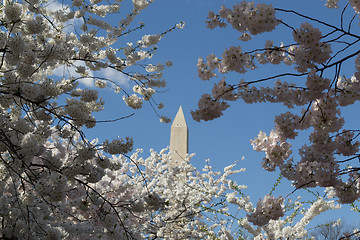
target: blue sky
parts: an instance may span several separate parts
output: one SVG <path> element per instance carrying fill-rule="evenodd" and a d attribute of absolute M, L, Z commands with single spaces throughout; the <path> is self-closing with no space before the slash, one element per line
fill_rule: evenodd
<path fill-rule="evenodd" d="M 189 151 L 196 154 L 192 161 L 195 166 L 200 167 L 204 165 L 204 160 L 210 158 L 212 165 L 219 170 L 244 156 L 245 160 L 239 161 L 239 167 L 245 167 L 247 171 L 238 175 L 237 182 L 249 186 L 246 192 L 250 196 L 254 203 L 261 197 L 268 193 L 279 173 L 269 173 L 261 168 L 260 162 L 264 155 L 253 150 L 249 140 L 257 136 L 260 129 L 268 134 L 274 126 L 274 116 L 286 110 L 281 104 L 246 104 L 241 101 L 234 102 L 220 119 L 199 123 L 191 119 L 190 111 L 195 109 L 200 96 L 204 93 L 210 93 L 214 82 L 203 82 L 197 76 L 196 62 L 199 56 L 205 57 L 212 53 L 221 56 L 222 51 L 232 45 L 241 45 L 244 51 L 263 47 L 266 39 L 274 39 L 274 43 L 279 45 L 282 40 L 285 44 L 291 42 L 292 35 L 289 29 L 282 26 L 277 28 L 276 34 L 269 33 L 254 37 L 253 41 L 245 43 L 236 39 L 241 35 L 230 28 L 210 30 L 206 28 L 205 21 L 209 10 L 217 12 L 223 3 L 229 8 L 238 1 L 228 0 L 155 0 L 134 22 L 146 22 L 144 30 L 123 41 L 126 42 L 130 39 L 135 42 L 144 34 L 153 34 L 160 33 L 181 21 L 185 21 L 187 26 L 182 30 L 177 30 L 169 34 L 158 43 L 159 50 L 150 62 L 154 64 L 170 60 L 175 64 L 163 73 L 168 86 L 154 97 L 157 102 L 164 102 L 165 108 L 158 113 L 174 118 L 180 105 L 182 105 L 189 129 L 190 137 Z M 170 133 L 170 124 L 160 123 L 158 118 L 148 104 L 144 104 L 143 109 L 136 111 L 134 117 L 116 122 L 99 124 L 95 129 L 86 130 L 89 138 L 97 137 L 101 140 L 128 136 L 132 136 L 135 141 L 135 148 L 144 148 L 144 156 L 148 156 L 148 150 L 152 148 L 158 151 L 169 145 Z M 325 1 L 317 0 L 290 1 L 286 0 L 261 1 L 271 3 L 276 7 L 287 9 L 295 9 L 302 13 L 328 21 L 335 24 L 339 23 L 340 11 L 324 8 Z M 105 99 L 106 104 L 103 112 L 97 115 L 99 120 L 113 119 L 133 113 L 134 111 L 123 104 L 122 95 L 116 95 L 106 90 L 100 95 Z M 270 73 L 282 71 L 282 66 L 267 66 L 241 76 L 237 75 L 230 75 L 226 77 L 237 82 L 242 78 L 253 80 Z M 349 125 L 356 127 L 356 120 L 359 115 L 356 111 L 359 105 L 347 110 L 347 117 L 350 117 Z M 291 22 L 295 27 L 299 27 L 303 19 L 291 20 L 292 15 L 276 15 Z M 284 180 L 282 190 L 277 194 L 284 195 L 290 193 L 289 182 Z M 353 70 L 353 60 L 350 60 L 344 68 L 350 75 Z M 347 219 L 356 220 L 356 214 L 351 215 L 347 210 Z M 344 217 L 344 212 L 339 212 L 331 218 Z M 130 85 L 124 84 L 124 89 L 130 89 Z M 131 1 L 123 1 L 124 6 Z M 123 6 L 124 12 L 129 7 Z M 296 198 L 297 192 L 292 196 Z"/>

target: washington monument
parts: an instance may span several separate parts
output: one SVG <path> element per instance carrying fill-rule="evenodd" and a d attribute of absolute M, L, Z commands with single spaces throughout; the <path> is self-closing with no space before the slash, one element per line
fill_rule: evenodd
<path fill-rule="evenodd" d="M 170 148 L 172 160 L 172 165 L 175 166 L 185 159 L 187 154 L 188 154 L 188 142 L 189 134 L 187 126 L 183 112 L 181 105 L 171 126 L 170 143 Z"/>

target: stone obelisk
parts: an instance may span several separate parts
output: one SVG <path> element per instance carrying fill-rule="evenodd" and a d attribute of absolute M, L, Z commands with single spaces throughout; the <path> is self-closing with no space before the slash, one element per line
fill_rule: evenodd
<path fill-rule="evenodd" d="M 183 112 L 181 105 L 171 126 L 170 143 L 170 147 L 172 162 L 171 166 L 175 166 L 177 165 L 186 158 L 186 156 L 188 153 L 188 137 L 189 135 L 187 126 Z"/>

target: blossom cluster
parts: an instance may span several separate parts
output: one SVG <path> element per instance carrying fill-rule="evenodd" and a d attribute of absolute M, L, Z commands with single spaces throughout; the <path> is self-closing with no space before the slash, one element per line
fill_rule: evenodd
<path fill-rule="evenodd" d="M 327 0 L 326 4 L 325 5 L 326 7 L 331 8 L 339 8 L 338 4 L 339 0 Z"/>
<path fill-rule="evenodd" d="M 349 1 L 351 5 L 357 14 L 358 13 L 360 12 L 360 3 L 358 1 L 354 0 L 349 0 Z"/>
<path fill-rule="evenodd" d="M 262 201 L 260 200 L 257 204 L 257 206 L 255 212 L 251 214 L 249 214 L 247 218 L 249 222 L 253 222 L 255 225 L 262 226 L 266 224 L 268 224 L 271 219 L 276 220 L 283 216 L 284 216 L 284 214 L 282 206 L 281 206 L 284 200 L 282 197 L 276 198 L 272 196 L 268 195 L 266 195 Z"/>
<path fill-rule="evenodd" d="M 332 51 L 330 45 L 327 43 L 320 42 L 322 37 L 320 30 L 314 27 L 308 23 L 302 23 L 300 29 L 296 29 L 293 34 L 294 39 L 298 44 L 298 46 L 294 48 L 292 54 L 294 54 L 294 60 L 297 65 L 297 70 L 300 72 L 306 72 L 307 69 L 313 69 L 315 64 L 321 64 L 326 62 L 330 57 Z"/>
<path fill-rule="evenodd" d="M 199 110 L 193 111 L 191 113 L 194 120 L 198 121 L 203 120 L 205 121 L 212 120 L 219 117 L 224 114 L 222 112 L 228 108 L 229 106 L 227 103 L 218 99 L 217 100 L 213 100 L 209 94 L 204 94 L 199 101 L 198 106 L 199 106 Z"/>
<path fill-rule="evenodd" d="M 227 21 L 237 31 L 246 33 L 247 32 L 254 35 L 260 34 L 260 33 L 272 31 L 280 22 L 275 18 L 275 12 L 274 8 L 270 5 L 260 3 L 255 6 L 253 2 L 249 2 L 243 1 L 233 6 L 233 9 L 228 9 L 223 6 L 218 15 L 213 12 L 209 12 L 208 21 L 207 20 L 208 27 L 212 29 L 218 26 L 225 27 L 226 25 L 223 21 Z"/>

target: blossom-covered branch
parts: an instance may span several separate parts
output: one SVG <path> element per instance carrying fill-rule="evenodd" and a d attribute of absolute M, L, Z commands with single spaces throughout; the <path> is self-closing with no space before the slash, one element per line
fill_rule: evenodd
<path fill-rule="evenodd" d="M 271 5 L 243 1 L 234 5 L 232 9 L 222 6 L 218 13 L 210 12 L 206 22 L 209 28 L 231 26 L 242 34 L 239 40 L 250 41 L 253 36 L 272 31 L 288 32 L 293 42 L 275 45 L 273 40 L 267 40 L 265 46 L 252 51 L 243 51 L 245 43 L 240 46 L 232 46 L 224 51 L 221 58 L 211 54 L 205 60 L 200 57 L 197 65 L 200 79 L 207 81 L 218 76 L 218 73 L 225 76 L 214 86 L 211 94 L 204 94 L 199 100 L 198 109 L 191 112 L 195 121 L 207 121 L 221 116 L 226 109 L 230 107 L 229 102 L 241 99 L 248 103 L 266 102 L 283 104 L 291 110 L 275 117 L 275 129 L 269 134 L 262 132 L 251 142 L 255 150 L 264 152 L 265 156 L 262 162 L 263 168 L 269 171 L 280 170 L 282 175 L 293 182 L 295 188 L 312 187 L 333 187 L 341 203 L 351 203 L 360 198 L 360 182 L 357 158 L 360 144 L 358 130 L 354 129 L 346 129 L 346 120 L 341 115 L 342 108 L 353 104 L 360 100 L 359 76 L 360 62 L 360 53 L 358 49 L 360 38 L 355 29 L 353 16 L 359 14 L 359 2 L 350 0 L 339 13 L 340 26 L 336 26 L 325 21 L 291 10 L 275 8 Z M 266 63 L 277 66 L 266 76 L 256 79 L 241 80 L 234 83 L 226 74 L 232 72 L 245 75 L 248 71 L 255 71 Z M 298 133 L 310 129 L 309 141 L 299 148 L 299 156 L 295 156 L 291 142 L 298 139 Z M 338 8 L 338 1 L 327 0 L 326 7 Z M 355 60 L 355 72 L 345 72 L 345 65 L 353 65 Z M 297 22 L 291 22 L 293 16 L 305 22 L 296 27 Z M 275 80 L 274 87 L 260 85 Z M 290 75 L 296 82 L 288 82 L 284 79 Z"/>

